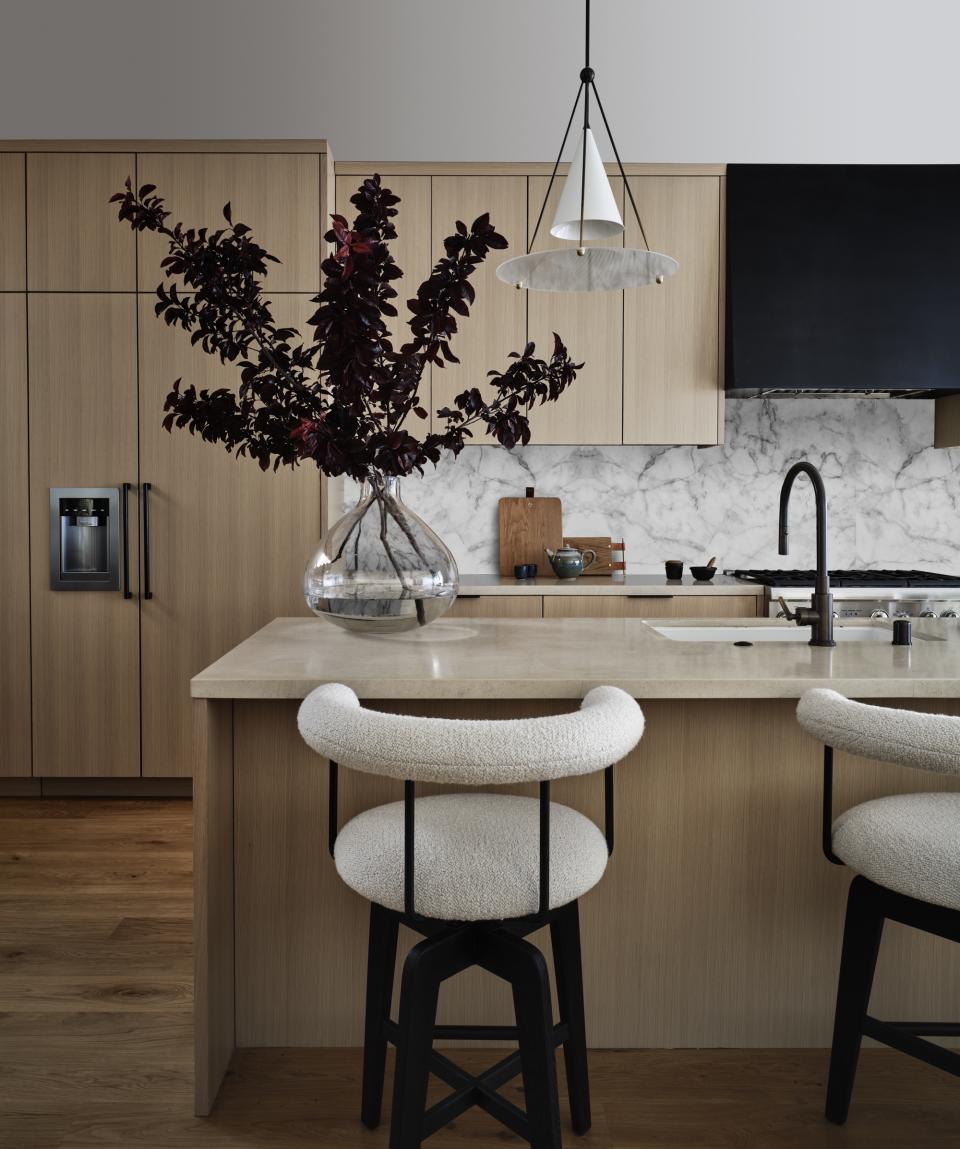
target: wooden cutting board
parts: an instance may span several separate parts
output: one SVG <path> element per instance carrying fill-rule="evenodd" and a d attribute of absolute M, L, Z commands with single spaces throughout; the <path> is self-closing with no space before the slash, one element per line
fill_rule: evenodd
<path fill-rule="evenodd" d="M 515 564 L 536 563 L 538 567 L 538 577 L 556 577 L 543 548 L 557 549 L 563 544 L 561 499 L 553 497 L 536 497 L 533 488 L 527 488 L 526 497 L 507 497 L 499 499 L 499 548 L 500 572 L 502 576 L 513 577 Z"/>
<path fill-rule="evenodd" d="M 607 536 L 583 536 L 571 537 L 564 537 L 564 545 L 573 547 L 579 550 L 592 549 L 596 555 L 596 562 L 585 572 L 589 576 L 612 576 L 614 572 L 625 571 L 625 544 L 622 540 L 616 541 Z"/>

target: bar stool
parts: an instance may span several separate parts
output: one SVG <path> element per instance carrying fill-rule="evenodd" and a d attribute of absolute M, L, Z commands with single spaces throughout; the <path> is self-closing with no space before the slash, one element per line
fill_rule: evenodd
<path fill-rule="evenodd" d="M 368 952 L 361 1119 L 370 1129 L 379 1125 L 388 1041 L 396 1046 L 390 1149 L 412 1149 L 473 1105 L 481 1107 L 537 1149 L 561 1149 L 555 1047 L 563 1046 L 573 1129 L 583 1135 L 591 1124 L 577 900 L 601 879 L 613 844 L 613 765 L 636 747 L 643 730 L 643 715 L 632 697 L 609 685 L 590 690 L 576 712 L 525 720 L 479 721 L 401 716 L 365 709 L 348 686 L 330 683 L 314 690 L 299 708 L 298 727 L 307 744 L 330 760 L 329 845 L 344 883 L 371 902 Z M 440 983 L 471 966 L 480 966 L 512 985 L 515 1026 L 436 1025 Z M 404 800 L 361 812 L 337 832 L 337 765 L 404 780 Z M 551 779 L 604 771 L 605 835 L 585 815 L 550 800 Z M 433 1047 L 434 1038 L 516 1040 L 520 1048 L 474 1077 Z M 444 793 L 416 799 L 418 782 L 478 786 L 539 782 L 539 798 L 490 793 Z M 404 959 L 397 1023 L 390 1019 L 398 930 L 401 922 L 424 936 Z M 525 937 L 546 924 L 550 926 L 560 1021 L 554 1024 L 546 959 Z M 431 1072 L 453 1088 L 453 1092 L 427 1110 L 427 1083 Z M 497 1089 L 522 1074 L 526 1111 L 501 1096 Z"/>
<path fill-rule="evenodd" d="M 835 864 L 847 864 L 857 875 L 849 886 L 826 1102 L 826 1118 L 839 1125 L 847 1120 L 861 1042 L 865 1035 L 955 1075 L 960 1075 L 960 1054 L 925 1039 L 960 1035 L 960 1024 L 949 1022 L 887 1022 L 868 1015 L 870 994 L 885 920 L 890 919 L 960 943 L 960 793 L 913 793 L 866 801 L 832 820 L 833 748 L 838 748 L 863 757 L 943 774 L 960 774 L 960 718 L 885 708 L 850 701 L 832 690 L 814 689 L 804 694 L 797 708 L 798 720 L 805 730 L 824 743 L 822 845 L 826 857 Z"/>

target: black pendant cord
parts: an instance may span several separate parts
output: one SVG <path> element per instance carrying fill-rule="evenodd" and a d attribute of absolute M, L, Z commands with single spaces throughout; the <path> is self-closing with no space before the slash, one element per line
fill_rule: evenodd
<path fill-rule="evenodd" d="M 551 175 L 548 186 L 532 236 L 528 244 L 526 254 L 530 254 L 538 233 L 556 177 L 562 157 L 585 84 L 581 80 L 556 160 Z"/>

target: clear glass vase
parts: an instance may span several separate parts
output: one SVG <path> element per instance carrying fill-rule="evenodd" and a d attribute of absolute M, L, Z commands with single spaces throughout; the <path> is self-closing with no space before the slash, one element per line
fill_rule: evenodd
<path fill-rule="evenodd" d="M 397 633 L 426 625 L 444 614 L 456 598 L 460 579 L 454 556 L 438 536 L 400 500 L 398 479 L 374 473 L 362 486 L 358 504 L 330 528 L 306 566 L 303 590 L 308 607 L 316 614 L 348 630 L 372 633 Z"/>

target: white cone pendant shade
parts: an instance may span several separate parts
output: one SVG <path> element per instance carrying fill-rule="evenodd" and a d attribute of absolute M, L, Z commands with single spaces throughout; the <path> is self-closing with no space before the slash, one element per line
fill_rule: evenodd
<path fill-rule="evenodd" d="M 581 238 L 581 203 L 583 218 L 582 241 L 595 241 L 616 237 L 624 231 L 622 219 L 592 131 L 588 127 L 580 134 L 580 142 L 572 161 L 550 232 L 555 237 L 579 242 Z"/>

